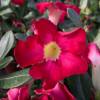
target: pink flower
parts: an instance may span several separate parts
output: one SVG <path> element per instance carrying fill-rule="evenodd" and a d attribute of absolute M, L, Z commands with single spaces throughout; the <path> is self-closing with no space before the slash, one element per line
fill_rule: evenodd
<path fill-rule="evenodd" d="M 64 32 L 64 36 L 63 33 L 58 31 L 56 26 L 48 20 L 46 19 L 41 19 L 33 23 L 33 27 L 35 35 L 34 36 L 30 36 L 25 40 L 27 41 L 18 41 L 18 42 L 14 51 L 14 54 L 17 62 L 24 68 L 30 65 L 32 65 L 32 67 L 29 72 L 29 73 L 33 78 L 38 79 L 43 79 L 47 83 L 47 87 L 46 88 L 54 86 L 54 84 L 60 80 L 65 79 L 63 78 L 68 77 L 74 75 L 83 74 L 87 71 L 88 67 L 87 58 L 87 50 L 86 39 L 86 35 L 85 31 L 81 28 L 76 29 L 69 34 L 69 32 Z"/>
<path fill-rule="evenodd" d="M 100 51 L 96 44 L 94 43 L 90 43 L 88 47 L 89 47 L 89 50 L 88 57 L 93 65 L 96 67 L 96 66 L 100 65 Z"/>
<path fill-rule="evenodd" d="M 44 2 L 40 3 L 37 3 L 36 6 L 39 12 L 42 14 L 46 11 L 47 8 L 49 12 L 49 20 L 55 24 L 57 24 L 59 21 L 60 19 L 60 22 L 63 22 L 66 15 L 67 16 L 68 15 L 67 10 L 69 8 L 73 9 L 75 11 L 79 14 L 80 13 L 80 9 L 76 6 L 71 4 L 65 4 L 61 2 L 54 2 L 56 3 L 50 2 Z"/>
<path fill-rule="evenodd" d="M 12 3 L 16 5 L 22 6 L 25 2 L 25 0 L 11 0 Z"/>
<path fill-rule="evenodd" d="M 92 78 L 93 84 L 95 88 L 95 89 L 100 91 L 100 50 L 95 43 L 90 43 L 89 45 L 89 49 L 88 58 L 89 58 L 91 62 L 93 67 L 92 68 Z"/>
<path fill-rule="evenodd" d="M 29 93 L 28 88 L 27 86 L 24 86 L 20 88 L 15 88 L 11 89 L 7 92 L 8 98 L 8 100 L 31 100 Z"/>
<path fill-rule="evenodd" d="M 75 98 L 69 91 L 65 85 L 61 83 L 57 83 L 54 88 L 53 88 L 49 90 L 40 89 L 42 90 L 36 90 L 36 94 L 38 95 L 38 94 L 42 96 L 37 96 L 32 100 L 77 100 Z"/>

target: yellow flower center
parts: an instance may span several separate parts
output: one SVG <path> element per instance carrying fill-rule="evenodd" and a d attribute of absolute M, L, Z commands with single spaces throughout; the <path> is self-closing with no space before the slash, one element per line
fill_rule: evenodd
<path fill-rule="evenodd" d="M 61 51 L 60 47 L 58 46 L 56 42 L 51 42 L 47 44 L 44 46 L 44 58 L 47 60 L 54 60 L 54 61 L 59 58 Z"/>

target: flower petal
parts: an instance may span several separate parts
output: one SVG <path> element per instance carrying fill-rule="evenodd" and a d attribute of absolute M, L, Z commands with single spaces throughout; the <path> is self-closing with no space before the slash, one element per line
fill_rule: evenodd
<path fill-rule="evenodd" d="M 72 95 L 64 84 L 60 82 L 59 82 L 54 86 L 55 87 L 48 90 L 46 90 L 43 88 L 38 91 L 39 90 L 35 90 L 35 93 L 38 95 L 42 95 L 38 98 L 42 98 L 38 100 L 49 100 L 49 99 L 52 100 L 62 100 L 60 99 L 65 100 L 75 100 L 75 97 Z M 44 96 L 45 99 L 43 99 Z M 39 99 L 35 99 L 37 100 Z"/>
<path fill-rule="evenodd" d="M 100 50 L 95 43 L 90 43 L 89 46 L 89 50 L 88 57 L 91 62 L 93 66 L 92 67 L 92 78 L 93 84 L 94 86 L 97 91 L 100 91 Z"/>
<path fill-rule="evenodd" d="M 56 5 L 59 9 L 66 11 L 66 9 L 70 8 L 77 12 L 79 14 L 80 13 L 80 9 L 76 6 L 71 4 L 65 4 L 61 2 L 56 2 L 55 6 Z"/>
<path fill-rule="evenodd" d="M 75 100 L 75 97 L 71 94 L 67 88 L 66 86 L 65 88 L 65 85 L 59 82 L 60 83 L 56 83 L 58 84 L 51 90 L 50 95 L 52 96 L 53 100 Z"/>
<path fill-rule="evenodd" d="M 19 90 L 18 88 L 13 88 L 15 89 L 10 89 L 7 93 L 9 100 L 18 100 Z"/>
<path fill-rule="evenodd" d="M 43 44 L 46 43 L 50 42 L 50 41 L 54 40 L 55 36 L 56 34 L 57 36 L 57 28 L 53 23 L 46 19 L 42 19 L 44 18 L 41 19 L 37 21 L 34 21 L 32 24 L 32 29 L 33 29 L 35 34 L 37 35 L 39 39 Z"/>
<path fill-rule="evenodd" d="M 48 7 L 49 6 L 53 3 L 47 2 L 40 2 L 36 4 L 36 7 L 40 14 L 43 14 L 46 10 Z"/>
<path fill-rule="evenodd" d="M 51 61 L 49 61 L 46 63 L 38 64 L 34 66 L 30 69 L 29 73 L 33 78 L 38 79 L 43 79 L 45 84 L 43 84 L 43 87 L 46 89 L 50 89 L 48 88 L 54 87 L 54 85 L 58 82 L 56 81 L 62 80 L 67 77 L 74 75 L 83 74 L 87 71 L 88 67 L 88 59 L 86 57 L 82 56 L 77 56 L 70 53 L 63 53 L 62 55 L 61 53 L 60 59 L 55 62 Z"/>
<path fill-rule="evenodd" d="M 86 39 L 86 35 L 85 31 L 81 28 L 78 28 L 78 29 L 69 34 L 68 34 L 64 36 L 60 36 L 57 38 L 57 42 L 60 46 L 62 49 L 62 50 L 71 52 L 79 55 L 85 53 L 87 49 Z M 65 32 L 64 33 L 65 35 Z"/>
<path fill-rule="evenodd" d="M 33 36 L 29 36 L 31 37 L 28 37 L 26 41 L 20 41 L 22 40 L 18 41 L 18 42 L 15 48 L 14 52 L 15 58 L 18 64 L 19 64 L 23 67 L 22 68 L 27 66 L 32 65 L 41 61 L 42 59 L 43 61 L 43 49 L 41 45 L 40 45 L 36 39 L 37 38 Z"/>
<path fill-rule="evenodd" d="M 62 64 L 62 73 L 63 77 L 68 77 L 73 75 L 77 75 L 86 73 L 88 69 L 88 61 L 86 57 L 78 56 L 75 55 L 68 52 L 69 53 L 63 53 L 60 58 L 60 60 Z"/>
<path fill-rule="evenodd" d="M 25 2 L 25 0 L 11 0 L 12 3 L 16 5 L 23 6 Z"/>
<path fill-rule="evenodd" d="M 29 91 L 29 87 L 30 86 L 26 85 L 20 88 L 20 90 L 19 99 L 17 100 L 31 100 L 31 97 Z"/>
<path fill-rule="evenodd" d="M 15 88 L 11 89 L 7 92 L 8 98 L 10 100 L 30 100 L 30 94 L 29 96 L 28 86 L 26 85 L 24 86 L 19 88 Z"/>
<path fill-rule="evenodd" d="M 61 16 L 64 12 L 61 10 L 57 8 L 53 5 L 48 8 L 49 10 L 49 20 L 56 25 L 58 24 L 60 19 L 61 19 L 62 16 Z"/>
<path fill-rule="evenodd" d="M 60 70 L 61 72 L 60 68 L 61 68 L 59 64 L 55 62 L 49 61 L 46 63 L 44 63 L 33 66 L 30 70 L 29 73 L 33 78 L 38 79 L 44 79 L 45 80 L 44 84 L 45 83 L 44 85 L 45 89 L 52 87 L 56 84 L 57 81 L 61 79 L 61 77 Z"/>
<path fill-rule="evenodd" d="M 93 65 L 95 66 L 100 65 L 100 51 L 96 44 L 94 43 L 90 43 L 88 47 L 89 47 L 89 50 L 88 57 Z"/>

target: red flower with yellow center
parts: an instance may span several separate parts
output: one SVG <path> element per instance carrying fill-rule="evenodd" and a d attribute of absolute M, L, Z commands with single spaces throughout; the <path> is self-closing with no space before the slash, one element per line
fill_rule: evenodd
<path fill-rule="evenodd" d="M 53 86 L 56 82 L 72 75 L 83 74 L 87 71 L 88 67 L 87 52 L 86 38 L 86 34 L 84 30 L 82 28 L 78 28 L 74 30 L 71 32 L 60 32 L 58 31 L 56 26 L 48 20 L 46 19 L 40 19 L 40 20 L 33 22 L 32 26 L 34 31 L 34 34 L 36 35 L 30 36 L 25 40 L 27 41 L 22 41 L 20 40 L 17 44 L 15 48 L 14 54 L 17 62 L 21 65 L 22 68 L 24 68 L 30 65 L 32 65 L 31 70 L 30 68 L 29 74 L 35 79 L 42 79 L 44 80 L 46 84 L 45 85 L 47 89 L 49 85 L 50 86 Z"/>

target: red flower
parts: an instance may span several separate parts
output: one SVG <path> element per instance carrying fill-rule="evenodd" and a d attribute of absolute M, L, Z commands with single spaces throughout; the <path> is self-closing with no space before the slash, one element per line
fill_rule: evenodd
<path fill-rule="evenodd" d="M 22 6 L 25 2 L 25 0 L 11 0 L 12 3 L 16 5 Z"/>
<path fill-rule="evenodd" d="M 71 4 L 65 4 L 61 2 L 54 2 L 56 3 L 50 2 L 44 2 L 40 3 L 37 3 L 36 6 L 38 10 L 42 15 L 46 10 L 47 8 L 49 11 L 49 17 L 50 21 L 51 21 L 55 24 L 57 24 L 58 19 L 58 17 L 60 21 L 64 21 L 65 16 L 68 15 L 67 10 L 69 8 L 73 9 L 75 11 L 79 14 L 80 13 L 80 9 L 76 6 Z"/>
<path fill-rule="evenodd" d="M 27 86 L 24 86 L 20 88 L 15 88 L 11 89 L 7 92 L 8 98 L 8 100 L 31 100 L 29 93 L 28 88 Z"/>
<path fill-rule="evenodd" d="M 59 80 L 61 80 L 72 75 L 83 74 L 87 71 L 88 67 L 87 60 L 87 53 L 86 39 L 86 35 L 85 31 L 81 28 L 79 28 L 71 32 L 70 34 L 66 32 L 65 32 L 63 36 L 63 32 L 58 32 L 56 26 L 46 19 L 41 19 L 33 23 L 33 27 L 35 35 L 36 36 L 29 36 L 26 41 L 22 41 L 20 40 L 17 44 L 14 52 L 16 60 L 22 67 L 23 68 L 30 65 L 33 65 L 33 67 L 31 68 L 29 73 L 33 78 L 38 79 L 44 79 L 46 82 L 51 84 L 47 86 L 52 86 Z"/>
<path fill-rule="evenodd" d="M 40 94 L 42 95 L 40 97 L 38 96 L 33 99 L 34 100 L 75 100 L 75 98 L 69 91 L 65 85 L 61 83 L 57 83 L 53 89 L 48 90 L 40 89 L 42 90 L 37 90 L 36 93 L 37 95 Z"/>

